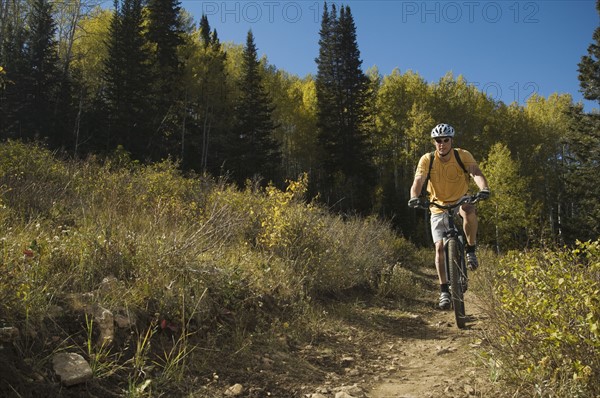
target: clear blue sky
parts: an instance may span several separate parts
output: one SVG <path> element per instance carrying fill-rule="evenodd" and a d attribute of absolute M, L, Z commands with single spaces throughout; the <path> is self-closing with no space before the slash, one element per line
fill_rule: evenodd
<path fill-rule="evenodd" d="M 476 0 L 440 1 L 351 0 L 343 2 L 335 2 L 336 6 L 349 5 L 356 23 L 358 44 L 365 71 L 376 65 L 382 75 L 389 75 L 396 67 L 403 73 L 409 70 L 416 72 L 429 82 L 435 82 L 448 72 L 462 76 L 493 97 L 508 103 L 515 101 L 522 103 L 534 92 L 545 97 L 555 92 L 571 94 L 575 102 L 583 102 L 587 111 L 598 108 L 597 104 L 584 100 L 579 90 L 577 65 L 591 43 L 594 29 L 600 25 L 600 18 L 595 8 L 595 0 L 481 1 Z M 323 2 L 314 0 L 201 1 L 195 0 L 182 0 L 181 5 L 199 21 L 203 12 L 207 15 L 212 28 L 216 28 L 221 41 L 244 44 L 248 30 L 252 29 L 260 55 L 266 55 L 269 63 L 280 69 L 299 76 L 316 73 L 315 59 L 318 55 L 318 44 Z"/>

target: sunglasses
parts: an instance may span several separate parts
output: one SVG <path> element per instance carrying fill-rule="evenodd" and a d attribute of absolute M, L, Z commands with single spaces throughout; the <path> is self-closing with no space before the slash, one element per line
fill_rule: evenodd
<path fill-rule="evenodd" d="M 444 143 L 448 143 L 450 139 L 451 138 L 435 138 L 435 142 L 439 144 Z"/>

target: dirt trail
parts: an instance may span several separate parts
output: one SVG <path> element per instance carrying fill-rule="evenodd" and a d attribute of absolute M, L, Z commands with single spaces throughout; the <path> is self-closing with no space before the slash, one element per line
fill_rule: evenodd
<path fill-rule="evenodd" d="M 423 296 L 416 302 L 404 309 L 410 311 L 402 313 L 397 307 L 372 311 L 381 311 L 370 316 L 376 325 L 378 319 L 386 318 L 385 322 L 379 322 L 379 330 L 375 334 L 380 340 L 371 340 L 369 368 L 374 376 L 374 383 L 370 383 L 370 388 L 366 393 L 369 398 L 411 398 L 452 397 L 459 398 L 499 396 L 498 386 L 490 383 L 490 370 L 477 355 L 480 351 L 483 332 L 489 319 L 483 310 L 476 294 L 469 290 L 465 296 L 467 323 L 465 329 L 459 329 L 456 325 L 453 311 L 441 311 L 436 308 L 437 294 L 435 287 L 436 277 L 433 267 L 419 270 L 424 287 Z M 472 277 L 471 283 L 476 283 L 476 277 Z"/>
<path fill-rule="evenodd" d="M 392 360 L 392 365 L 388 367 L 388 371 L 368 394 L 369 398 L 412 398 L 451 397 L 459 398 L 468 397 L 486 397 L 493 393 L 490 388 L 488 369 L 473 355 L 479 347 L 481 331 L 487 320 L 478 305 L 477 297 L 468 291 L 466 297 L 468 321 L 465 329 L 458 329 L 454 322 L 454 315 L 452 311 L 443 312 L 432 308 L 424 309 L 413 317 L 421 320 L 422 326 L 414 329 L 410 334 L 403 333 L 384 342 L 380 348 L 382 355 Z"/>
<path fill-rule="evenodd" d="M 244 371 L 230 381 L 249 385 L 247 397 L 335 398 L 338 393 L 357 398 L 477 398 L 500 397 L 498 386 L 490 381 L 490 370 L 477 355 L 481 349 L 483 333 L 489 320 L 483 311 L 476 295 L 470 291 L 466 294 L 467 325 L 463 330 L 456 327 L 453 311 L 441 311 L 436 307 L 438 295 L 437 277 L 433 266 L 413 270 L 418 296 L 401 303 L 396 299 L 376 299 L 358 294 L 347 306 L 334 301 L 326 318 L 327 322 L 318 336 L 311 343 L 299 346 L 296 350 L 265 352 L 255 367 L 257 378 L 251 381 Z M 471 278 L 471 284 L 476 285 L 477 278 Z M 257 394 L 250 393 L 253 388 Z"/>

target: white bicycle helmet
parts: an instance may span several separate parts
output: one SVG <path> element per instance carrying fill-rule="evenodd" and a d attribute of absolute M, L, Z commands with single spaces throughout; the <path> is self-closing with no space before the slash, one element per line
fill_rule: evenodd
<path fill-rule="evenodd" d="M 431 132 L 431 138 L 444 137 L 454 137 L 455 132 L 454 128 L 451 125 L 443 123 L 436 126 L 435 126 Z"/>

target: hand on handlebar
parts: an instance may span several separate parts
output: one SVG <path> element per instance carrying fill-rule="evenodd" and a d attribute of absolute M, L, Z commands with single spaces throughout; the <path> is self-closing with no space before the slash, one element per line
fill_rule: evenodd
<path fill-rule="evenodd" d="M 476 195 L 478 199 L 483 200 L 485 200 L 489 198 L 490 196 L 490 190 L 488 189 L 481 189 L 477 195 Z"/>
<path fill-rule="evenodd" d="M 480 200 L 484 200 L 490 197 L 490 189 L 482 189 L 480 192 L 474 195 L 468 195 L 461 198 L 458 202 L 448 205 L 443 205 L 434 201 L 430 202 L 429 200 L 416 197 L 411 198 L 408 202 L 408 206 L 415 209 L 427 209 L 431 205 L 443 210 L 452 209 L 462 205 L 462 204 L 467 203 L 475 204 Z"/>
<path fill-rule="evenodd" d="M 418 208 L 422 205 L 421 200 L 421 199 L 417 197 L 412 197 L 408 202 L 408 206 L 412 208 Z"/>

